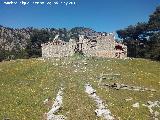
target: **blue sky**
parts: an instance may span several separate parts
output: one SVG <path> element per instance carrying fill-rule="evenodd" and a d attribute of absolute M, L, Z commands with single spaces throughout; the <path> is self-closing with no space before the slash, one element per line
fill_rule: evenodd
<path fill-rule="evenodd" d="M 66 1 L 67 2 L 72 2 L 70 1 L 76 2 L 76 4 L 67 6 L 61 4 L 57 5 L 36 5 L 30 4 L 25 6 L 19 5 L 7 5 L 3 4 L 3 1 L 11 1 L 11 0 L 0 0 L 0 25 L 5 25 L 3 26 L 18 28 L 27 27 L 46 28 L 44 27 L 52 28 L 50 27 L 57 28 L 70 28 L 78 26 L 88 27 L 92 28 L 97 31 L 113 32 L 119 29 L 122 29 L 130 25 L 134 25 L 138 22 L 144 22 L 148 20 L 148 16 L 153 13 L 153 12 L 158 5 L 160 5 L 160 0 L 32 0 L 32 2 L 35 1 L 43 1 L 45 2 L 50 1 L 52 2 L 57 1 L 62 2 Z M 20 2 L 21 0 L 13 0 L 12 1 L 16 1 Z M 28 0 L 23 0 L 24 1 L 30 1 Z"/>

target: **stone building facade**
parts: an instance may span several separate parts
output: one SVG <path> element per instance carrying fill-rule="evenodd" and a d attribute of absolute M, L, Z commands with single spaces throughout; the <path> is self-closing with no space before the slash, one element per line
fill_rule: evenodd
<path fill-rule="evenodd" d="M 78 43 L 76 40 L 72 39 L 69 40 L 69 42 L 65 42 L 61 40 L 58 39 L 58 37 L 51 42 L 46 43 L 42 44 L 42 57 L 45 58 L 49 58 L 58 57 L 58 58 L 62 57 L 66 57 L 74 55 L 74 53 L 79 52 L 89 57 L 90 56 L 104 57 L 111 58 L 126 58 L 127 56 L 127 47 L 124 45 L 115 41 L 114 36 L 115 35 L 111 33 L 109 34 L 103 34 L 96 36 L 87 36 L 80 35 L 79 38 Z"/>

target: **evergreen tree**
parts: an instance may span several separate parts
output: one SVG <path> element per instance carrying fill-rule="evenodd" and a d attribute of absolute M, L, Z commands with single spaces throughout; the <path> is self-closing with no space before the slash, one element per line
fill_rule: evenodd
<path fill-rule="evenodd" d="M 135 26 L 131 25 L 124 29 L 116 31 L 119 37 L 119 38 L 123 39 L 123 42 L 127 45 L 128 49 L 128 56 L 131 57 L 137 57 L 150 58 L 158 60 L 160 60 L 160 24 L 160 6 L 158 7 L 157 7 L 153 14 L 150 15 L 149 20 L 148 22 L 144 23 L 137 23 Z"/>

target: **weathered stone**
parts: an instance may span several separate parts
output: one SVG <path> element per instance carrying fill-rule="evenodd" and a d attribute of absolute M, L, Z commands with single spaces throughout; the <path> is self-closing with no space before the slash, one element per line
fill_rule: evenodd
<path fill-rule="evenodd" d="M 10 118 L 5 118 L 2 120 L 10 120 Z"/>
<path fill-rule="evenodd" d="M 62 115 L 55 115 L 56 111 L 57 113 L 58 111 L 62 106 L 62 102 L 63 96 L 62 98 L 63 92 L 63 88 L 61 88 L 58 92 L 58 93 L 54 102 L 52 106 L 52 107 L 49 112 L 44 115 L 47 117 L 47 120 L 63 120 L 67 118 Z"/>
<path fill-rule="evenodd" d="M 85 39 L 84 36 L 80 35 L 79 38 L 79 42 L 75 42 L 77 41 L 72 39 L 68 42 L 65 42 L 61 40 L 58 39 L 58 37 L 55 37 L 57 38 L 52 41 L 54 42 L 49 42 L 41 45 L 42 47 L 42 57 L 45 58 L 51 58 L 55 57 L 58 58 L 71 56 L 75 53 L 78 52 L 82 53 L 86 56 L 96 56 L 100 57 L 117 58 L 126 58 L 127 56 L 127 46 L 124 45 L 116 42 L 113 34 L 109 34 L 104 36 L 103 35 L 99 35 L 94 38 L 96 39 L 91 38 Z M 86 62 L 85 65 L 87 65 Z"/>
<path fill-rule="evenodd" d="M 152 101 L 148 101 L 147 104 L 150 105 L 154 103 Z"/>
<path fill-rule="evenodd" d="M 105 86 L 110 86 L 110 84 L 105 84 Z"/>
<path fill-rule="evenodd" d="M 92 94 L 96 93 L 96 89 L 95 91 L 88 83 L 86 86 L 86 93 L 91 94 Z"/>
<path fill-rule="evenodd" d="M 84 64 L 85 65 L 87 65 L 86 61 Z"/>
<path fill-rule="evenodd" d="M 154 114 L 155 117 L 159 116 L 160 114 L 158 111 L 155 111 Z"/>
<path fill-rule="evenodd" d="M 116 89 L 119 90 L 121 87 L 121 85 L 117 83 L 116 85 Z"/>
<path fill-rule="evenodd" d="M 160 120 L 157 118 L 153 119 L 156 120 Z"/>
<path fill-rule="evenodd" d="M 95 112 L 98 117 L 102 117 L 106 120 L 114 120 L 114 117 L 112 115 L 110 110 L 108 108 L 107 110 L 107 106 L 106 108 L 103 102 L 100 98 L 98 95 L 97 97 L 96 90 L 94 90 L 90 84 L 86 84 L 85 87 L 86 91 L 85 89 L 86 93 L 88 93 L 91 98 L 95 101 L 97 105 L 96 104 L 97 108 L 95 111 Z"/>
<path fill-rule="evenodd" d="M 128 98 L 124 100 L 129 101 L 133 100 L 133 98 L 132 98 Z"/>
<path fill-rule="evenodd" d="M 46 120 L 66 120 L 68 118 L 62 115 L 52 115 L 52 117 Z"/>
<path fill-rule="evenodd" d="M 139 108 L 139 103 L 138 102 L 132 105 L 132 106 L 136 108 Z"/>
<path fill-rule="evenodd" d="M 112 88 L 119 90 L 120 89 L 128 90 L 141 91 L 139 92 L 148 91 L 154 92 L 157 90 L 153 89 L 144 88 L 137 86 L 131 86 L 123 84 L 116 83 L 112 83 L 110 84 L 102 84 L 102 86 L 104 86 Z"/>
<path fill-rule="evenodd" d="M 156 92 L 156 90 L 154 89 L 150 89 L 151 92 Z"/>
<path fill-rule="evenodd" d="M 106 79 L 107 79 L 104 75 L 102 78 L 103 80 Z"/>
<path fill-rule="evenodd" d="M 147 105 L 144 104 L 142 105 L 148 107 L 149 111 L 153 117 L 155 119 L 153 120 L 158 120 L 158 118 L 157 118 L 160 114 L 158 111 L 154 111 L 154 107 L 160 107 L 160 102 L 158 101 L 153 101 L 155 102 L 149 101 L 148 100 Z"/>
<path fill-rule="evenodd" d="M 44 100 L 43 103 L 43 104 L 47 104 L 49 100 L 48 99 L 48 98 Z"/>

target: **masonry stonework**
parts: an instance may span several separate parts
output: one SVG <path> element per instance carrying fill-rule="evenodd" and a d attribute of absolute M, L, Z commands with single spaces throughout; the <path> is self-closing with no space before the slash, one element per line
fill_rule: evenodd
<path fill-rule="evenodd" d="M 88 37 L 81 35 L 79 37 L 78 43 L 76 40 L 72 39 L 69 40 L 69 42 L 65 42 L 59 39 L 58 38 L 58 37 L 51 42 L 45 43 L 41 45 L 42 47 L 42 57 L 45 58 L 53 58 L 58 57 L 56 58 L 66 57 L 74 55 L 74 53 L 79 52 L 89 57 L 92 56 L 102 57 L 113 58 L 126 58 L 127 56 L 127 46 L 124 45 L 115 41 L 114 36 L 111 32 L 110 34 L 104 35 L 106 34 L 102 34 L 97 36 L 86 36 Z"/>

